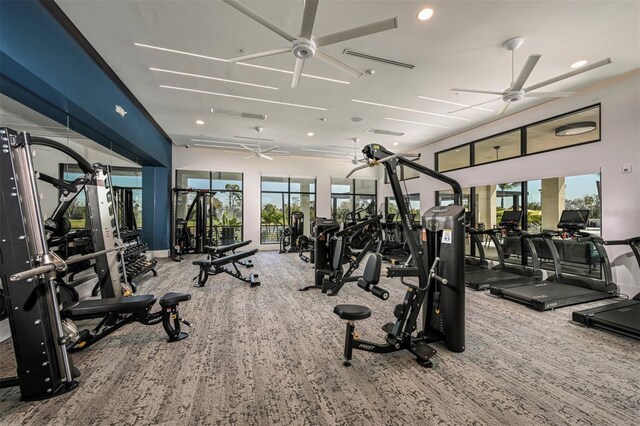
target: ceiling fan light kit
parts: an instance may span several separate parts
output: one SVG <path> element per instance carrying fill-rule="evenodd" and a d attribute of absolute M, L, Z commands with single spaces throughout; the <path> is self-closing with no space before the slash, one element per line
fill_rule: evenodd
<path fill-rule="evenodd" d="M 295 36 L 286 31 L 236 0 L 222 0 L 227 4 L 280 36 L 292 44 L 289 47 L 247 55 L 231 59 L 228 62 L 241 62 L 253 59 L 277 55 L 292 52 L 296 60 L 291 85 L 292 89 L 298 87 L 305 61 L 314 57 L 338 69 L 354 78 L 362 76 L 365 72 L 345 63 L 338 59 L 319 49 L 321 47 L 397 28 L 398 24 L 397 17 L 384 20 L 316 38 L 312 35 L 319 0 L 306 0 L 304 4 L 303 17 L 299 35 Z"/>

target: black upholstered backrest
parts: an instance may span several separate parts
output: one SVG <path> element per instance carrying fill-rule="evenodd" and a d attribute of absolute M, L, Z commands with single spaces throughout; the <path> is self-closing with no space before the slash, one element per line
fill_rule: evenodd
<path fill-rule="evenodd" d="M 340 269 L 344 252 L 344 244 L 343 237 L 337 237 L 334 243 L 335 245 L 332 262 L 332 268 L 334 271 Z"/>
<path fill-rule="evenodd" d="M 364 269 L 363 278 L 367 283 L 373 285 L 377 285 L 379 281 L 380 277 L 381 269 L 382 255 L 378 253 L 373 253 L 368 257 L 367 262 Z"/>

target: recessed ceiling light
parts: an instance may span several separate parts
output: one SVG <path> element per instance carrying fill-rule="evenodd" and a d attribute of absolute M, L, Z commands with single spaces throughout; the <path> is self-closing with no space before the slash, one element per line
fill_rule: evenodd
<path fill-rule="evenodd" d="M 396 146 L 400 144 L 397 142 L 395 142 L 394 141 L 393 146 Z"/>
<path fill-rule="evenodd" d="M 148 48 L 163 51 L 179 54 L 211 60 L 230 63 L 225 59 L 203 55 L 182 51 L 138 43 L 134 43 L 135 46 Z M 284 73 L 292 75 L 292 71 L 285 70 L 263 66 L 242 62 L 237 62 L 234 64 L 250 67 Z M 302 73 L 302 76 L 337 83 L 350 85 L 350 82 L 307 74 Z"/>
<path fill-rule="evenodd" d="M 429 19 L 433 16 L 434 12 L 432 8 L 425 7 L 419 11 L 417 15 L 417 19 L 421 21 L 425 21 Z"/>
<path fill-rule="evenodd" d="M 420 114 L 431 115 L 446 118 L 459 120 L 464 121 L 470 121 L 470 119 L 441 114 L 424 111 L 395 106 L 376 103 L 371 102 L 367 101 L 352 99 L 353 102 L 383 107 L 399 110 L 418 113 Z"/>
<path fill-rule="evenodd" d="M 196 124 L 200 125 L 204 125 L 205 124 L 204 121 L 200 120 L 198 120 L 197 119 Z"/>
<path fill-rule="evenodd" d="M 350 121 L 355 122 L 361 122 L 363 119 L 360 117 L 352 117 L 350 120 Z"/>
<path fill-rule="evenodd" d="M 199 90 L 193 89 L 170 86 L 164 85 L 158 85 L 162 88 L 183 91 L 197 93 L 207 94 L 217 96 L 233 98 L 238 99 L 250 100 L 260 102 L 269 103 L 287 106 L 325 111 L 328 110 L 325 108 L 289 103 L 270 100 L 264 99 L 247 97 L 235 95 L 220 93 Z"/>
<path fill-rule="evenodd" d="M 570 68 L 574 68 L 573 69 L 581 67 L 587 64 L 589 62 L 586 60 L 581 60 L 576 62 L 572 64 L 571 64 Z"/>
<path fill-rule="evenodd" d="M 310 136 L 314 136 L 314 133 L 313 132 L 309 132 L 308 131 L 307 136 L 312 137 Z"/>
<path fill-rule="evenodd" d="M 395 121 L 400 122 L 425 126 L 442 128 L 446 129 L 450 129 L 450 127 L 446 126 L 433 124 L 427 123 L 418 122 L 407 120 L 385 117 L 385 120 Z"/>
<path fill-rule="evenodd" d="M 422 96 L 418 96 L 418 98 L 433 101 L 452 105 L 464 107 L 470 107 L 470 105 L 454 102 L 439 99 Z M 474 106 L 470 108 L 475 109 L 486 111 L 489 112 L 495 112 L 493 111 L 495 110 L 486 108 Z M 455 94 L 458 95 L 458 93 Z"/>
<path fill-rule="evenodd" d="M 273 90 L 278 90 L 278 88 L 270 86 L 263 85 L 232 80 L 201 75 L 182 72 L 162 69 L 154 68 L 149 68 L 149 70 L 154 71 L 174 74 L 193 77 L 212 80 L 242 85 L 250 86 L 268 89 Z"/>

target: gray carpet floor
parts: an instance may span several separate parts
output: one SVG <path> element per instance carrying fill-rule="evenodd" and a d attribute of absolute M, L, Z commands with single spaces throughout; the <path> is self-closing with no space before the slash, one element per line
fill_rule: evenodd
<path fill-rule="evenodd" d="M 179 263 L 160 261 L 158 278 L 147 278 L 141 285 L 141 292 L 159 295 L 172 290 L 192 292 L 192 300 L 181 305 L 182 316 L 194 322 L 187 340 L 167 344 L 161 326 L 131 325 L 73 357 L 82 374 L 79 389 L 53 399 L 33 403 L 20 402 L 17 389 L 0 389 L 0 425 L 209 425 L 521 425 L 544 424 L 599 425 L 640 425 L 640 346 L 637 341 L 570 323 L 572 307 L 541 313 L 481 292 L 467 291 L 467 351 L 456 355 L 437 343 L 433 369 L 421 368 L 406 351 L 383 355 L 354 351 L 353 367 L 342 367 L 344 323 L 331 312 L 336 303 L 361 303 L 373 309 L 372 317 L 357 324 L 365 339 L 383 341 L 382 325 L 392 320 L 392 307 L 402 299 L 405 287 L 397 280 L 383 278 L 380 285 L 391 292 L 390 301 L 379 300 L 350 283 L 334 298 L 312 291 L 299 293 L 296 289 L 313 281 L 312 267 L 301 262 L 295 254 L 280 255 L 275 252 L 262 252 L 254 257 L 262 285 L 253 289 L 227 275 L 211 277 L 206 288 L 192 288 L 195 269 L 190 260 Z M 0 344 L 0 376 L 10 375 L 14 369 L 10 341 Z"/>

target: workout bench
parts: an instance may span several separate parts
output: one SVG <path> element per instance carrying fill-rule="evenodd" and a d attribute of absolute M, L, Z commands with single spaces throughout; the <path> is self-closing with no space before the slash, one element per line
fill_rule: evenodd
<path fill-rule="evenodd" d="M 195 287 L 204 287 L 209 276 L 213 276 L 222 273 L 228 274 L 246 283 L 249 283 L 252 288 L 260 285 L 260 281 L 257 281 L 258 275 L 251 273 L 248 278 L 242 275 L 237 266 L 239 264 L 248 267 L 254 267 L 253 263 L 249 260 L 243 262 L 242 260 L 255 254 L 260 250 L 255 249 L 245 252 L 234 253 L 226 256 L 220 256 L 226 251 L 220 251 L 214 254 L 210 254 L 208 259 L 193 261 L 193 265 L 199 266 L 200 270 L 198 276 L 193 279 L 198 281 Z M 236 246 L 243 246 L 248 245 L 250 241 L 223 247 L 227 248 L 226 252 L 235 250 Z M 226 268 L 228 264 L 232 264 L 233 270 Z"/>

